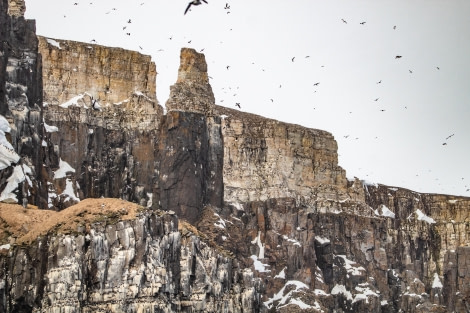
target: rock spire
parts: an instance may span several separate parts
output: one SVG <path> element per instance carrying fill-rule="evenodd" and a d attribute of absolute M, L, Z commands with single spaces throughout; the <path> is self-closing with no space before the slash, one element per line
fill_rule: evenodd
<path fill-rule="evenodd" d="M 180 66 L 179 68 L 177 82 L 170 87 L 170 95 L 166 105 L 167 111 L 176 110 L 196 112 L 211 115 L 215 105 L 215 98 L 208 80 L 207 65 L 204 54 L 200 53 L 190 48 L 182 48 L 180 55 Z"/>

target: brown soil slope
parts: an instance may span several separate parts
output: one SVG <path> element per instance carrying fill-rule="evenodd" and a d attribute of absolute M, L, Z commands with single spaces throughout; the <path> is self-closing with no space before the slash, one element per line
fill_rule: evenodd
<path fill-rule="evenodd" d="M 8 243 L 14 243 L 19 244 L 32 242 L 38 237 L 53 231 L 57 233 L 64 233 L 77 232 L 79 228 L 88 227 L 91 223 L 98 222 L 104 222 L 111 223 L 120 220 L 127 220 L 135 218 L 139 210 L 143 210 L 143 207 L 133 203 L 118 199 L 108 198 L 102 198 L 98 199 L 86 199 L 77 204 L 59 212 L 48 210 L 40 210 L 35 207 L 31 206 L 24 208 L 20 205 L 0 203 L 0 245 Z"/>

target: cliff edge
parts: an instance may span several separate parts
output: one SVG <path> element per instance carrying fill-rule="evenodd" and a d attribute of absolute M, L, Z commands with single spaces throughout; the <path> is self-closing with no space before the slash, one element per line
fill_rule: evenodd
<path fill-rule="evenodd" d="M 23 19 L 24 2 L 0 0 L 1 27 L 0 64 L 0 200 L 0 311 L 7 312 L 305 312 L 465 312 L 470 310 L 470 231 L 470 198 L 420 193 L 402 188 L 346 179 L 346 172 L 338 165 L 337 144 L 331 133 L 274 120 L 217 105 L 208 78 L 208 70 L 204 55 L 188 48 L 181 49 L 178 78 L 170 91 L 165 112 L 155 99 L 156 67 L 150 57 L 123 49 L 35 36 L 34 22 Z"/>

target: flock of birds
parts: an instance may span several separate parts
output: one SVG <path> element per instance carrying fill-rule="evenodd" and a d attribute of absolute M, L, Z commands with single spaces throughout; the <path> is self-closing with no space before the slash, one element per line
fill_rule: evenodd
<path fill-rule="evenodd" d="M 208 1 L 204 0 L 193 0 L 188 2 L 182 14 L 185 15 L 192 11 L 194 8 L 203 4 L 208 4 Z M 126 36 L 131 36 L 131 32 L 128 30 L 128 26 L 133 23 L 130 17 L 122 27 L 122 31 L 124 31 Z M 454 133 L 445 137 L 445 141 L 442 142 L 442 146 L 447 146 L 454 135 Z M 296 56 L 292 56 L 289 61 L 293 63 L 303 58 L 308 59 L 310 55 L 306 55 L 299 58 Z M 233 94 L 234 100 L 238 92 L 229 87 L 222 92 Z M 314 88 L 313 92 L 316 93 L 321 83 L 319 80 L 311 84 Z M 241 102 L 235 100 L 231 103 L 237 108 L 241 110 L 242 106 Z M 224 9 L 229 15 L 231 7 L 229 3 L 225 3 Z M 399 54 L 394 55 L 394 59 L 398 61 L 404 57 Z M 380 103 L 381 97 L 373 97 L 372 101 Z M 348 24 L 348 20 L 341 18 L 339 22 L 341 23 Z M 269 96 L 268 101 L 275 103 L 275 98 Z M 118 9 L 116 8 L 112 8 L 105 14 L 108 14 Z M 227 71 L 231 70 L 231 65 L 224 65 Z M 383 80 L 381 79 L 375 82 L 377 84 L 383 84 Z M 359 24 L 365 26 L 367 22 L 362 20 Z M 413 69 L 409 68 L 408 71 L 410 75 L 413 74 Z M 386 108 L 379 108 L 380 112 L 386 112 Z M 396 31 L 397 26 L 393 24 L 392 29 Z M 350 134 L 342 136 L 345 138 L 350 138 Z M 435 66 L 435 70 L 440 70 L 440 66 Z M 470 189 L 467 185 L 465 185 L 467 193 Z M 168 39 L 173 41 L 173 34 Z M 187 44 L 191 44 L 191 40 L 187 40 Z M 74 5 L 79 5 L 79 3 L 75 1 Z M 278 88 L 282 88 L 282 84 L 279 84 Z M 220 99 L 219 102 L 224 102 L 224 99 Z M 352 136 L 351 138 L 359 139 L 360 138 Z M 205 51 L 203 47 L 200 51 L 201 52 Z M 162 48 L 157 51 L 164 51 Z M 93 38 L 92 42 L 97 42 Z M 140 5 L 144 5 L 143 1 Z M 142 50 L 142 46 L 138 46 Z M 89 3 L 93 5 L 93 2 Z M 324 68 L 324 65 L 320 66 Z"/>

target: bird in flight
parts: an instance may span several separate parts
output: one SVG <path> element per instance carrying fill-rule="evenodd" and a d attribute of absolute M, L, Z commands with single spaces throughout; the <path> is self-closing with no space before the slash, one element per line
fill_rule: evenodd
<path fill-rule="evenodd" d="M 239 108 L 241 108 L 240 103 L 236 103 L 235 105 Z"/>
<path fill-rule="evenodd" d="M 378 101 L 379 99 L 380 98 L 376 98 L 375 100 L 374 98 L 374 101 Z"/>
<path fill-rule="evenodd" d="M 192 5 L 198 5 L 202 4 L 201 1 L 201 0 L 191 0 L 193 1 L 189 2 L 187 7 L 184 13 L 185 14 L 187 13 Z M 202 1 L 207 4 L 208 2 L 204 0 L 202 0 Z"/>
<path fill-rule="evenodd" d="M 314 83 L 313 86 L 317 86 L 321 83 L 318 82 L 316 83 Z"/>
<path fill-rule="evenodd" d="M 361 24 L 362 25 L 363 25 L 367 22 L 364 21 L 359 23 Z"/>
<path fill-rule="evenodd" d="M 294 62 L 295 57 L 296 56 L 292 57 L 291 61 Z"/>
<path fill-rule="evenodd" d="M 397 59 L 402 58 L 402 56 L 398 55 L 394 58 Z"/>
<path fill-rule="evenodd" d="M 379 84 L 383 81 L 381 80 L 376 83 Z"/>
<path fill-rule="evenodd" d="M 446 140 L 450 139 L 453 135 L 454 137 L 454 134 L 449 135 L 447 138 L 446 136 Z"/>
<path fill-rule="evenodd" d="M 343 23 L 347 24 L 347 21 L 343 19 L 340 19 L 344 22 Z"/>

